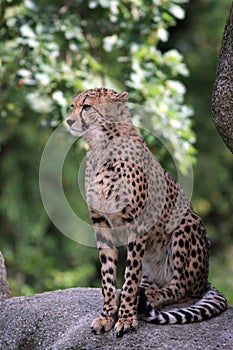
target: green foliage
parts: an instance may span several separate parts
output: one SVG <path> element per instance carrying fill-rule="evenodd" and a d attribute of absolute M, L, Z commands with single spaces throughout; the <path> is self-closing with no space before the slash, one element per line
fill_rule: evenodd
<path fill-rule="evenodd" d="M 160 130 L 160 134 L 171 143 L 171 150 L 184 172 L 187 165 L 183 156 L 177 156 L 177 135 L 185 140 L 184 147 L 192 156 L 194 139 L 190 121 L 191 109 L 184 105 L 185 86 L 178 80 L 180 75 L 187 76 L 188 72 L 180 54 L 174 49 L 162 54 L 156 47 L 160 40 L 166 41 L 168 37 L 167 29 L 176 23 L 176 19 L 184 18 L 184 9 L 179 5 L 187 1 L 145 1 L 85 1 L 48 3 L 43 1 L 26 0 L 19 2 L 3 2 L 3 9 L 1 39 L 1 64 L 3 68 L 2 87 L 6 85 L 2 113 L 6 124 L 15 123 L 28 113 L 35 113 L 42 125 L 57 125 L 66 114 L 72 96 L 78 91 L 98 85 L 105 85 L 119 90 L 126 89 L 130 92 L 130 101 L 142 104 L 149 107 L 151 111 L 150 129 L 152 134 Z M 159 127 L 162 119 L 164 128 Z M 21 113 L 24 108 L 29 110 Z M 143 124 L 143 129 L 148 126 Z M 9 83 L 9 72 L 11 78 Z"/>
<path fill-rule="evenodd" d="M 210 262 L 210 270 L 209 279 L 214 286 L 215 286 L 226 295 L 229 306 L 233 304 L 233 292 L 232 294 L 233 286 L 233 282 L 232 278 L 233 270 L 233 246 L 231 245 L 224 249 L 224 254 L 219 253 L 214 256 L 211 257 Z"/>

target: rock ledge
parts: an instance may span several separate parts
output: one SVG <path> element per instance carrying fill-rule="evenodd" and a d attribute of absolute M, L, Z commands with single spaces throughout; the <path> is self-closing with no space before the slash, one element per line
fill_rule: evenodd
<path fill-rule="evenodd" d="M 115 338 L 112 332 L 97 336 L 92 333 L 90 327 L 92 319 L 100 314 L 102 303 L 101 290 L 92 288 L 72 288 L 74 289 L 61 290 L 24 297 L 16 297 L 8 299 L 0 303 L 0 350 L 58 350 L 115 349 L 119 350 L 132 349 L 167 349 L 178 350 L 189 349 L 212 350 L 233 349 L 233 336 L 232 329 L 233 307 L 229 307 L 227 311 L 217 317 L 205 322 L 187 325 L 157 326 L 140 321 L 138 332 L 129 334 L 120 339 Z"/>

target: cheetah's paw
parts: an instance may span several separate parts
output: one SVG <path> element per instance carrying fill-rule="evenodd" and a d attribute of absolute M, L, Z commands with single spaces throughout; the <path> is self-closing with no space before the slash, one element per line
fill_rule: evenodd
<path fill-rule="evenodd" d="M 108 331 L 112 329 L 115 323 L 115 319 L 112 317 L 106 317 L 100 316 L 96 318 L 92 321 L 91 328 L 94 334 L 100 334 Z"/>
<path fill-rule="evenodd" d="M 131 331 L 137 331 L 138 327 L 138 321 L 135 316 L 135 318 L 123 319 L 124 318 L 119 319 L 115 325 L 114 330 L 116 337 L 121 337 L 125 334 Z"/>

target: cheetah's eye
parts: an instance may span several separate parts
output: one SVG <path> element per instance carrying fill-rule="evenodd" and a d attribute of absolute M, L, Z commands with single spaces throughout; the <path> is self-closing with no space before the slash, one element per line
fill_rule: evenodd
<path fill-rule="evenodd" d="M 88 104 L 84 104 L 82 109 L 86 111 L 90 109 L 91 107 L 92 106 Z"/>

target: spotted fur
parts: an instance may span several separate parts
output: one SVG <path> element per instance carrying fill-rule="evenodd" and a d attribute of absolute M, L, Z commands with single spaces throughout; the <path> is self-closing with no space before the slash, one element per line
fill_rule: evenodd
<path fill-rule="evenodd" d="M 138 328 L 138 314 L 148 322 L 160 324 L 188 323 L 205 320 L 217 315 L 226 309 L 227 305 L 225 297 L 208 283 L 209 253 L 209 240 L 200 217 L 195 213 L 188 199 L 179 185 L 159 164 L 133 126 L 127 104 L 128 96 L 127 92 L 119 93 L 103 88 L 82 92 L 74 98 L 72 104 L 73 109 L 66 121 L 72 134 L 76 136 L 84 136 L 89 145 L 87 156 L 85 184 L 87 201 L 95 231 L 101 265 L 102 285 L 104 304 L 101 315 L 92 322 L 93 333 L 107 332 L 114 327 L 117 336 Z M 119 295 L 116 288 L 116 278 L 118 254 L 118 245 L 127 244 L 127 257 L 125 271 L 125 279 Z M 196 298 L 200 300 L 191 306 L 169 311 L 160 310 L 163 306 L 182 302 Z"/>

